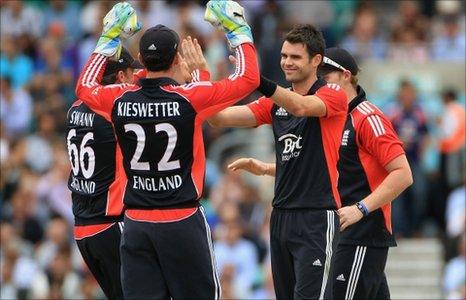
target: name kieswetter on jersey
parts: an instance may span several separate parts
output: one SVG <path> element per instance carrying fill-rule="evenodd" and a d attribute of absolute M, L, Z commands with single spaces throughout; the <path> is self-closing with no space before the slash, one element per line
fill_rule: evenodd
<path fill-rule="evenodd" d="M 73 111 L 70 118 L 69 123 L 78 126 L 92 127 L 93 125 L 94 120 L 95 116 L 95 113 L 86 113 L 77 111 Z"/>
<path fill-rule="evenodd" d="M 138 190 L 151 191 L 157 192 L 158 191 L 163 191 L 172 190 L 176 189 L 181 186 L 182 182 L 182 176 L 178 175 L 156 178 L 149 177 L 133 176 L 133 188 Z"/>
<path fill-rule="evenodd" d="M 117 108 L 117 115 L 127 117 L 167 117 L 180 116 L 179 107 L 179 102 L 155 102 L 157 103 L 149 102 L 145 103 L 133 102 L 119 102 Z"/>
<path fill-rule="evenodd" d="M 95 192 L 96 184 L 94 181 L 78 179 L 72 175 L 71 180 L 71 187 L 77 192 L 79 192 L 87 194 L 94 194 Z"/>

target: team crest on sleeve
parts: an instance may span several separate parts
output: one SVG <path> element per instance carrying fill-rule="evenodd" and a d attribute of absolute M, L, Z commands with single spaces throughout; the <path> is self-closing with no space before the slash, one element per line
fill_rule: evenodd
<path fill-rule="evenodd" d="M 337 91 L 338 91 L 342 88 L 337 84 L 333 83 L 327 83 L 327 87 L 328 87 Z"/>

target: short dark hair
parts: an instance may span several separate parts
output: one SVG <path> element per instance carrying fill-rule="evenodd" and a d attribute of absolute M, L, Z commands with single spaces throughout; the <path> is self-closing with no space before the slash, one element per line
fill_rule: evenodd
<path fill-rule="evenodd" d="M 114 73 L 107 75 L 103 77 L 101 83 L 102 85 L 106 85 L 115 84 L 117 79 L 117 76 L 118 72 L 117 72 L 115 73 Z"/>
<path fill-rule="evenodd" d="M 457 96 L 457 93 L 455 89 L 451 88 L 445 88 L 442 92 L 442 98 L 448 102 L 456 100 Z"/>
<path fill-rule="evenodd" d="M 173 62 L 176 56 L 177 52 L 175 52 L 171 57 L 167 57 L 167 54 L 163 57 L 157 54 L 149 54 L 141 55 L 141 61 L 142 63 L 148 71 L 154 72 L 161 71 L 166 71 L 169 69 Z"/>
<path fill-rule="evenodd" d="M 300 43 L 304 44 L 306 48 L 310 58 L 311 58 L 318 54 L 324 56 L 324 52 L 326 47 L 322 32 L 312 25 L 308 24 L 302 24 L 300 25 L 296 25 L 292 30 L 287 33 L 285 37 L 285 41 L 293 44 Z"/>

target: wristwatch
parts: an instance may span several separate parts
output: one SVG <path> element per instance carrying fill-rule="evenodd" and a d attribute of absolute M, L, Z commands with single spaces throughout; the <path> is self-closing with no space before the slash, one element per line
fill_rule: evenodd
<path fill-rule="evenodd" d="M 355 203 L 356 207 L 360 210 L 364 217 L 367 217 L 365 216 L 369 215 L 369 211 L 368 209 L 362 201 L 360 201 Z"/>

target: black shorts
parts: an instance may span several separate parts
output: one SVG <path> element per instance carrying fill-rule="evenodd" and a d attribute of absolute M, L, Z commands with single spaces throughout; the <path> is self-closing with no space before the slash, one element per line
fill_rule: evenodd
<path fill-rule="evenodd" d="M 123 295 L 120 277 L 120 269 L 121 269 L 119 248 L 120 246 L 121 232 L 123 228 L 123 222 L 116 222 L 109 228 L 95 235 L 76 240 L 79 249 L 85 262 L 99 284 L 108 299 L 123 299 Z"/>
<path fill-rule="evenodd" d="M 389 289 L 384 271 L 386 263 L 388 251 L 388 247 L 381 248 L 351 245 L 339 245 L 335 257 L 335 270 L 333 280 L 334 284 L 334 299 L 390 299 Z"/>
<path fill-rule="evenodd" d="M 319 210 L 292 210 L 274 209 L 271 216 L 270 234 L 271 238 L 271 258 L 274 286 L 277 299 L 317 299 L 321 298 L 330 299 L 332 295 L 332 280 L 333 266 L 332 257 L 337 245 L 339 234 L 339 219 L 335 211 Z"/>
<path fill-rule="evenodd" d="M 220 284 L 217 273 L 210 231 L 202 207 L 199 207 L 194 214 L 182 220 L 162 223 L 135 221 L 126 216 L 124 220 L 125 226 L 121 246 L 122 270 L 122 282 L 125 299 L 202 299 L 220 299 Z"/>

